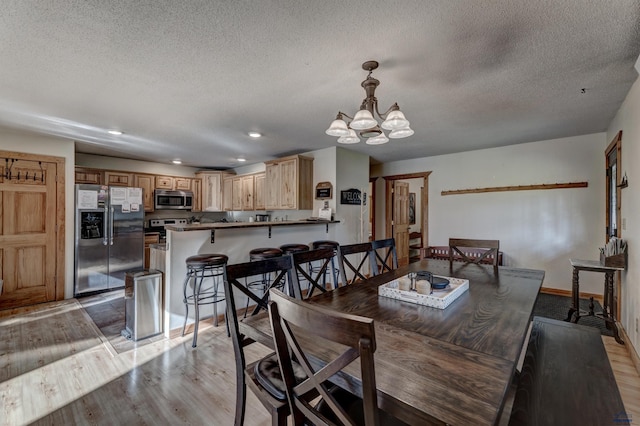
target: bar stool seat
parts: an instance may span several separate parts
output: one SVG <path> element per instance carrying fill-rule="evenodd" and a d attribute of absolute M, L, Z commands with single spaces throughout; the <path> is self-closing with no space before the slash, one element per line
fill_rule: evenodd
<path fill-rule="evenodd" d="M 329 248 L 333 249 L 335 254 L 334 258 L 331 259 L 331 263 L 333 275 L 333 283 L 334 289 L 338 288 L 338 283 L 339 269 L 336 265 L 335 258 L 337 256 L 337 252 L 339 245 L 338 241 L 328 240 L 318 240 L 312 242 L 311 246 L 314 250 L 316 249 Z"/>
<path fill-rule="evenodd" d="M 214 325 L 218 326 L 217 307 L 217 303 L 225 299 L 218 296 L 218 288 L 221 278 L 224 273 L 224 268 L 228 261 L 228 256 L 221 254 L 200 254 L 191 256 L 186 259 L 187 272 L 183 286 L 183 290 L 185 309 L 185 319 L 182 332 L 182 336 L 184 336 L 189 312 L 189 305 L 194 306 L 195 314 L 194 334 L 193 338 L 192 347 L 196 348 L 200 314 L 199 309 L 201 305 L 213 304 Z M 203 281 L 208 278 L 212 278 L 211 286 L 205 286 L 203 289 Z M 192 293 L 188 294 L 189 283 L 192 279 Z"/>
<path fill-rule="evenodd" d="M 283 254 L 282 250 L 278 248 L 258 248 L 250 250 L 250 261 L 261 260 L 276 257 L 284 255 Z"/>
<path fill-rule="evenodd" d="M 280 246 L 280 251 L 281 249 L 284 254 L 290 254 L 298 252 L 307 251 L 310 249 L 308 245 L 304 244 L 285 244 Z"/>

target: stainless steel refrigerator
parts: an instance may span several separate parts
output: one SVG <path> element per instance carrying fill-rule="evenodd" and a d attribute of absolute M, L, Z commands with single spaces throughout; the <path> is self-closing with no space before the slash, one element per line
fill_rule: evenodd
<path fill-rule="evenodd" d="M 144 208 L 142 204 L 142 188 L 113 187 L 81 184 L 76 186 L 75 195 L 75 295 L 124 287 L 125 283 L 125 272 L 143 268 L 144 244 Z"/>

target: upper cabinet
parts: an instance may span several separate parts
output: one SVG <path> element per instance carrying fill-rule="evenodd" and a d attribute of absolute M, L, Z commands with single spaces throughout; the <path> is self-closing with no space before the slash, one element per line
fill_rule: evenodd
<path fill-rule="evenodd" d="M 164 176 L 155 176 L 155 189 L 178 190 L 182 190 L 187 191 L 191 190 L 192 180 L 191 178 L 180 177 Z"/>
<path fill-rule="evenodd" d="M 254 210 L 265 210 L 265 173 L 259 173 L 254 176 Z"/>
<path fill-rule="evenodd" d="M 223 183 L 223 206 L 225 211 L 233 210 L 234 211 L 248 211 L 255 210 L 254 204 L 255 190 L 254 183 L 256 175 L 253 174 L 249 175 L 243 175 L 225 179 Z"/>
<path fill-rule="evenodd" d="M 75 170 L 75 184 L 96 184 L 100 185 L 103 181 L 103 176 L 104 172 L 101 170 L 76 167 Z"/>
<path fill-rule="evenodd" d="M 187 191 L 192 190 L 193 192 L 192 185 L 192 179 L 190 178 L 177 177 L 173 178 L 174 184 L 174 189 L 177 190 L 182 190 Z"/>
<path fill-rule="evenodd" d="M 294 156 L 286 157 L 276 160 L 266 162 L 265 192 L 266 198 L 266 209 L 271 210 L 284 210 L 288 209 L 309 210 L 313 208 L 313 158 L 296 155 Z"/>
<path fill-rule="evenodd" d="M 173 177 L 165 176 L 155 176 L 155 187 L 156 189 L 160 189 L 173 190 L 174 188 L 174 179 Z"/>
<path fill-rule="evenodd" d="M 192 212 L 198 212 L 202 211 L 202 180 L 199 178 L 191 179 L 191 189 L 193 193 L 193 201 Z"/>
<path fill-rule="evenodd" d="M 154 199 L 153 195 L 155 180 L 155 176 L 146 174 L 135 174 L 134 179 L 133 186 L 136 187 L 142 188 L 143 202 L 145 212 L 154 212 Z"/>
<path fill-rule="evenodd" d="M 104 171 L 105 179 L 105 185 L 112 186 L 116 186 L 133 187 L 133 174 L 124 172 L 114 171 Z"/>
<path fill-rule="evenodd" d="M 224 177 L 229 175 L 229 172 L 215 171 L 203 171 L 196 173 L 196 177 L 202 179 L 202 211 L 223 211 L 223 207 L 222 200 L 223 200 L 222 187 Z"/>

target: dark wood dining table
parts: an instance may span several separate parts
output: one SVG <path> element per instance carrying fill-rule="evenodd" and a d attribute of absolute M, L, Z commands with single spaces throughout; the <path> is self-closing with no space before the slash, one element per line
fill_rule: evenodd
<path fill-rule="evenodd" d="M 544 278 L 544 271 L 538 270 L 504 267 L 496 269 L 489 265 L 455 263 L 451 269 L 447 261 L 426 259 L 352 285 L 342 287 L 313 297 L 308 301 L 340 312 L 364 316 L 374 319 L 376 336 L 375 368 L 379 407 L 410 424 L 449 424 L 453 425 L 494 424 L 499 422 L 506 397 L 527 333 L 536 299 Z M 411 272 L 425 270 L 441 276 L 469 279 L 469 289 L 444 310 L 379 296 L 377 287 Z M 240 325 L 241 332 L 261 343 L 274 347 L 268 317 L 260 316 L 245 319 Z M 359 394 L 359 364 L 349 371 L 350 379 L 336 378 L 335 383 Z M 319 358 L 330 357 L 333 351 L 329 345 L 316 341 L 306 342 L 312 346 Z"/>

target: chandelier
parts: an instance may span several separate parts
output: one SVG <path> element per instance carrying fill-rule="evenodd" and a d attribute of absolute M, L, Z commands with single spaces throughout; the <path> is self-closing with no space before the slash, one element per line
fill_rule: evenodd
<path fill-rule="evenodd" d="M 378 69 L 378 61 L 367 61 L 361 66 L 364 70 L 369 72 L 365 80 L 361 84 L 366 93 L 366 97 L 363 101 L 358 112 L 352 117 L 340 111 L 325 133 L 329 135 L 338 137 L 337 143 L 348 144 L 353 144 L 361 142 L 356 131 L 358 131 L 360 137 L 366 138 L 366 143 L 372 145 L 386 144 L 390 138 L 403 138 L 411 136 L 415 133 L 409 126 L 409 122 L 399 108 L 398 104 L 394 103 L 387 111 L 381 114 L 378 109 L 378 104 L 375 91 L 380 82 L 371 76 L 373 70 Z M 374 112 L 384 121 L 380 126 L 374 116 Z M 390 131 L 388 138 L 382 129 Z M 344 119 L 345 117 L 352 121 L 347 124 Z"/>

